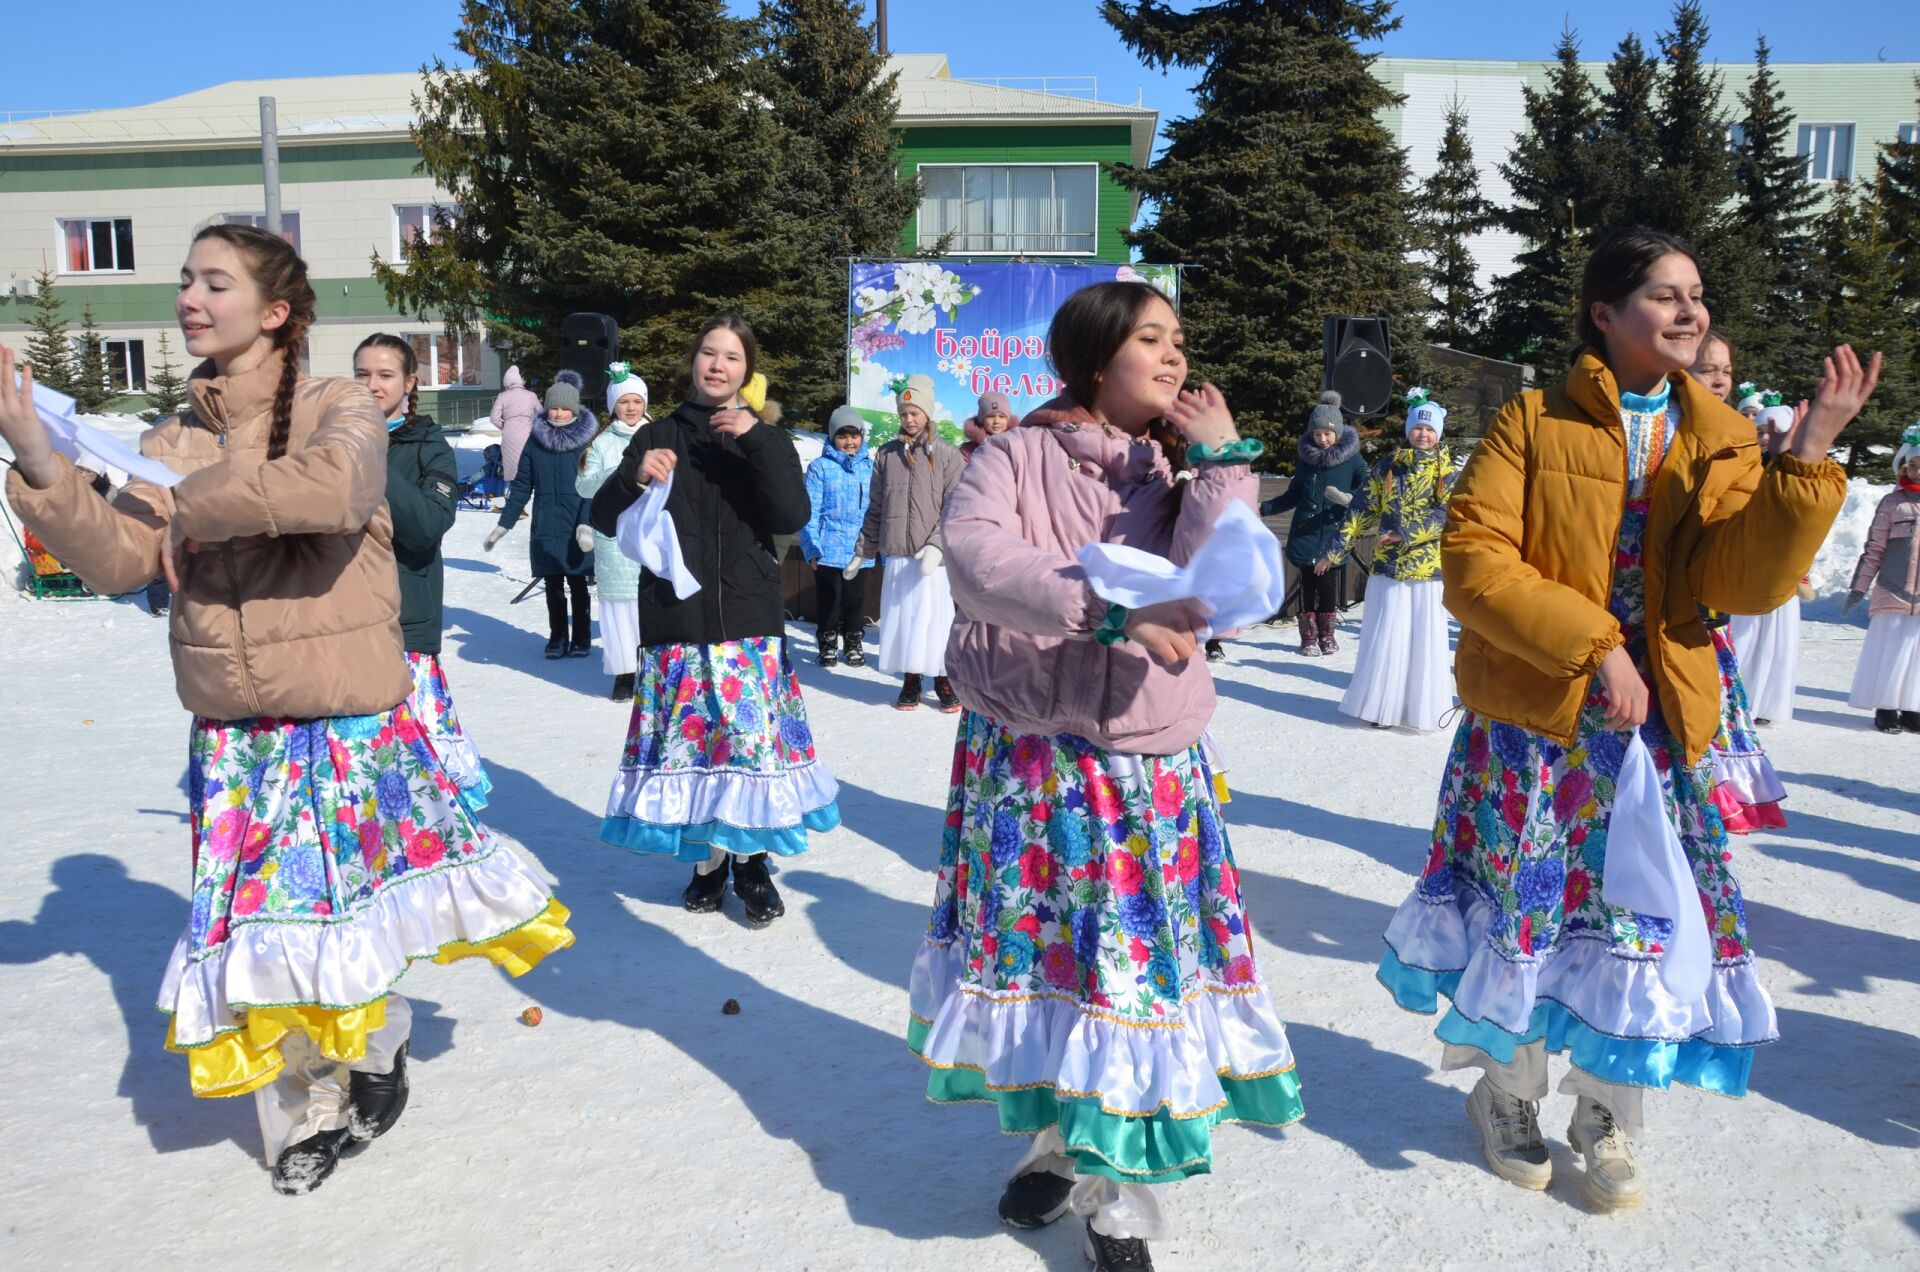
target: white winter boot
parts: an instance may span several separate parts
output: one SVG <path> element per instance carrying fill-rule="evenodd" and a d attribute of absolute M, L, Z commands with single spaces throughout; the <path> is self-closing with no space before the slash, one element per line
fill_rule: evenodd
<path fill-rule="evenodd" d="M 1503 1091 L 1483 1075 L 1471 1091 L 1467 1101 L 1468 1117 L 1481 1132 L 1485 1159 L 1492 1170 L 1502 1178 L 1518 1186 L 1534 1190 L 1545 1190 L 1551 1181 L 1552 1164 L 1537 1123 L 1537 1102 L 1524 1100 Z"/>
<path fill-rule="evenodd" d="M 1618 1126 L 1609 1108 L 1588 1096 L 1579 1096 L 1568 1132 L 1570 1147 L 1584 1155 L 1586 1187 L 1589 1196 L 1596 1205 L 1609 1210 L 1639 1206 L 1644 1200 L 1644 1175 L 1634 1156 L 1632 1143 Z"/>

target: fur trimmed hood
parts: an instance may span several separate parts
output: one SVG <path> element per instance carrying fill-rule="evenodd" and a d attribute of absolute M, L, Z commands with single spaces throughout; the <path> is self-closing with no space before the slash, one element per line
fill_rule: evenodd
<path fill-rule="evenodd" d="M 1315 468 L 1328 468 L 1336 466 L 1358 454 L 1360 445 L 1359 435 L 1352 425 L 1343 423 L 1335 442 L 1331 447 L 1323 448 L 1314 446 L 1311 441 L 1311 430 L 1302 434 L 1298 444 L 1298 457 L 1303 463 Z"/>
<path fill-rule="evenodd" d="M 556 426 L 549 421 L 547 414 L 543 411 L 532 421 L 532 440 L 544 449 L 563 453 L 581 450 L 590 442 L 598 427 L 598 422 L 591 410 L 583 406 L 576 414 L 575 420 L 564 426 Z"/>

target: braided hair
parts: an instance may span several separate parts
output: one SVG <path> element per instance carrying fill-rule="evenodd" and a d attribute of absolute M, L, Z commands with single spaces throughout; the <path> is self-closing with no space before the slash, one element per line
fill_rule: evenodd
<path fill-rule="evenodd" d="M 273 400 L 267 459 L 284 457 L 289 442 L 293 396 L 299 376 L 299 347 L 314 322 L 317 301 L 309 281 L 306 263 L 292 247 L 277 234 L 251 226 L 225 223 L 208 226 L 195 235 L 194 242 L 212 238 L 227 244 L 241 256 L 263 301 L 288 303 L 290 312 L 284 323 L 272 332 L 273 345 L 283 358 L 281 377 Z"/>
<path fill-rule="evenodd" d="M 354 350 L 354 360 L 356 364 L 360 353 L 370 348 L 391 351 L 399 356 L 405 382 L 406 409 L 403 426 L 411 426 L 415 421 L 417 413 L 418 385 L 418 356 L 410 342 L 399 336 L 383 331 L 366 337 Z"/>

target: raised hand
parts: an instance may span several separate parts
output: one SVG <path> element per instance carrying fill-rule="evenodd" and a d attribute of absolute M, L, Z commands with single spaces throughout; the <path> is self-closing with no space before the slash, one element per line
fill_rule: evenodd
<path fill-rule="evenodd" d="M 1877 386 L 1883 362 L 1881 353 L 1875 353 L 1865 368 L 1849 345 L 1840 345 L 1823 362 L 1823 371 L 1811 407 L 1795 428 L 1792 453 L 1804 462 L 1818 463 L 1823 461 L 1847 425 L 1858 415 Z"/>
<path fill-rule="evenodd" d="M 10 349 L 0 346 L 0 433 L 13 451 L 15 465 L 29 486 L 42 490 L 52 485 L 59 475 L 49 434 L 32 403 L 32 371 L 30 366 L 16 364 L 16 357 Z M 20 379 L 16 385 L 16 368 Z"/>
<path fill-rule="evenodd" d="M 1195 390 L 1182 390 L 1166 414 L 1167 422 L 1175 427 L 1188 442 L 1215 447 L 1238 440 L 1239 436 L 1231 414 L 1220 391 L 1210 382 Z"/>

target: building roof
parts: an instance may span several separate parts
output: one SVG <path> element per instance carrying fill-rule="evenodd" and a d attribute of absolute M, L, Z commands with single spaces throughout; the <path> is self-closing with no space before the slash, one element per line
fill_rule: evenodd
<path fill-rule="evenodd" d="M 0 114 L 0 149 L 99 150 L 159 149 L 258 144 L 260 97 L 275 97 L 278 131 L 283 142 L 407 136 L 414 119 L 414 98 L 423 84 L 419 72 L 233 81 L 141 106 L 20 118 Z M 968 123 L 1012 125 L 1098 122 L 1130 126 L 1135 163 L 1147 163 L 1158 116 L 1151 108 L 1097 101 L 1097 83 L 1088 79 L 1024 81 L 1038 88 L 952 78 L 943 54 L 896 54 L 889 59 L 889 69 L 898 72 L 899 122 L 904 126 Z"/>

